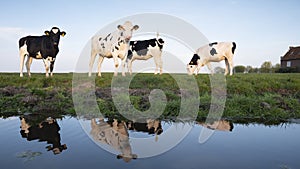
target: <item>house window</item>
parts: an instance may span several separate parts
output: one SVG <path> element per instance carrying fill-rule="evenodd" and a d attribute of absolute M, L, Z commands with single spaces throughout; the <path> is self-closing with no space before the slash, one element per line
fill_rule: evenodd
<path fill-rule="evenodd" d="M 287 61 L 287 67 L 291 67 L 291 61 Z"/>

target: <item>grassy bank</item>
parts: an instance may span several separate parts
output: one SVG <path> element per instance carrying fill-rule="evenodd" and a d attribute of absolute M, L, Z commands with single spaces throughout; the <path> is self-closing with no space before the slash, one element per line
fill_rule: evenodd
<path fill-rule="evenodd" d="M 248 121 L 261 121 L 265 122 L 272 121 L 283 121 L 292 118 L 300 118 L 300 74 L 236 74 L 231 77 L 226 77 L 227 92 L 226 105 L 225 105 L 223 117 L 237 121 L 247 120 Z M 68 115 L 75 115 L 75 112 L 72 99 L 72 82 L 73 74 L 56 74 L 51 78 L 45 78 L 44 74 L 33 74 L 31 78 L 25 77 L 21 79 L 17 73 L 0 73 L 0 115 L 4 117 L 26 113 L 48 113 Z M 178 85 L 171 75 L 165 74 L 161 76 L 155 76 L 152 74 L 137 74 L 130 83 L 130 100 L 136 109 L 144 111 L 148 109 L 150 105 L 148 97 L 150 93 L 153 89 L 159 89 L 163 90 L 167 97 L 167 105 L 163 114 L 163 118 L 173 117 L 178 115 L 180 108 L 180 90 Z M 102 78 L 95 78 L 95 85 L 97 101 L 101 113 L 108 115 L 116 114 L 117 110 L 112 101 L 111 92 L 111 85 L 112 73 L 104 73 Z M 208 75 L 198 75 L 196 78 L 199 89 L 200 106 L 199 107 L 198 118 L 205 118 L 209 111 L 211 103 L 211 87 L 210 80 Z"/>

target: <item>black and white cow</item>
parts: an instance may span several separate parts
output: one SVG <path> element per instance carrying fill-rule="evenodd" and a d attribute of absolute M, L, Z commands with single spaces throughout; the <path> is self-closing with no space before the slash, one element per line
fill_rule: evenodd
<path fill-rule="evenodd" d="M 50 69 L 51 77 L 53 74 L 53 70 L 56 57 L 59 51 L 58 44 L 59 46 L 60 36 L 63 36 L 67 33 L 63 31 L 56 27 L 54 27 L 49 31 L 45 31 L 46 35 L 40 36 L 28 36 L 24 37 L 19 40 L 19 52 L 21 61 L 20 64 L 20 77 L 23 77 L 23 69 L 25 57 L 27 57 L 26 65 L 27 71 L 29 77 L 31 76 L 30 69 L 31 64 L 34 58 L 35 59 L 43 59 L 44 64 L 46 69 L 46 77 L 50 76 L 49 75 L 49 61 L 50 63 Z"/>
<path fill-rule="evenodd" d="M 125 64 L 128 52 L 130 38 L 131 40 L 133 30 L 137 30 L 139 28 L 138 24 L 133 26 L 131 22 L 130 21 L 126 21 L 123 25 L 119 25 L 117 26 L 117 30 L 105 36 L 97 35 L 93 37 L 92 36 L 91 52 L 91 56 L 89 66 L 89 76 L 91 76 L 92 72 L 93 65 L 97 54 L 99 55 L 98 66 L 98 76 L 102 77 L 101 76 L 101 66 L 104 58 L 112 58 L 114 59 L 114 63 L 115 69 L 114 75 L 117 76 L 119 64 L 118 59 L 119 57 L 122 61 L 122 66 L 123 68 L 122 75 L 125 76 Z"/>
<path fill-rule="evenodd" d="M 207 65 L 208 69 L 213 73 L 212 66 L 211 68 L 210 62 L 219 62 L 223 60 L 225 60 L 226 67 L 225 70 L 225 75 L 229 74 L 228 73 L 228 68 L 231 76 L 233 73 L 233 57 L 236 47 L 236 43 L 234 42 L 216 42 L 205 45 L 197 49 L 191 60 L 187 66 L 188 74 L 192 75 L 197 68 L 196 74 L 195 72 L 196 76 L 200 70 L 200 68 L 204 66 L 205 65 Z"/>
<path fill-rule="evenodd" d="M 128 64 L 128 70 L 131 76 L 132 72 L 132 62 L 135 60 L 147 60 L 153 57 L 156 65 L 155 74 L 159 73 L 158 72 L 158 69 L 160 69 L 160 74 L 162 74 L 162 64 L 163 64 L 161 56 L 162 54 L 162 50 L 164 43 L 163 39 L 159 38 L 156 38 L 147 40 L 130 41 L 130 46 L 129 48 L 127 60 Z"/>

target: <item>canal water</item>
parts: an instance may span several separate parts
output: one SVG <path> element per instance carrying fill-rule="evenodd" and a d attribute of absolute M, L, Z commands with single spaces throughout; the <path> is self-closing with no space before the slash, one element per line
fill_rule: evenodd
<path fill-rule="evenodd" d="M 246 124 L 238 124 L 223 120 L 206 123 L 202 122 L 181 122 L 153 120 L 149 119 L 144 122 L 126 122 L 116 119 L 83 119 L 68 116 L 57 119 L 49 118 L 41 119 L 29 115 L 0 119 L 0 157 L 1 169 L 67 169 L 98 168 L 147 169 L 159 168 L 170 169 L 195 169 L 206 168 L 210 169 L 233 168 L 253 169 L 258 168 L 300 168 L 300 125 L 297 121 L 268 126 L 254 123 Z M 214 132 L 204 143 L 199 143 L 199 135 L 203 129 Z"/>

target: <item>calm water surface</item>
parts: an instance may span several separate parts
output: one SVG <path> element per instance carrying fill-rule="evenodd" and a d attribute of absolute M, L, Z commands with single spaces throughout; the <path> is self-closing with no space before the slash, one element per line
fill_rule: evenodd
<path fill-rule="evenodd" d="M 65 117 L 62 119 L 54 119 L 48 118 L 38 122 L 36 120 L 17 117 L 12 117 L 4 119 L 0 119 L 0 134 L 1 142 L 0 147 L 1 151 L 0 153 L 1 169 L 57 169 L 68 168 L 72 169 L 93 168 L 147 168 L 151 169 L 156 168 L 172 169 L 227 168 L 300 168 L 300 124 L 294 123 L 290 123 L 274 126 L 267 126 L 256 124 L 245 125 L 241 124 L 234 124 L 224 121 L 220 122 L 218 128 L 212 124 L 206 124 L 197 122 L 189 123 L 178 123 L 163 121 L 147 121 L 147 123 L 125 123 L 115 120 L 99 119 L 79 120 L 73 117 Z M 160 140 L 173 124 L 178 131 L 187 126 L 192 128 L 186 137 L 176 146 L 162 154 L 148 158 L 138 158 L 141 157 L 132 138 L 149 138 L 153 140 L 152 144 L 145 143 L 145 148 L 152 149 L 158 149 L 160 146 Z M 205 127 L 215 131 L 213 135 L 205 143 L 201 144 L 198 142 L 200 132 Z M 111 153 L 98 146 L 103 145 L 115 151 L 115 153 Z M 113 132 L 117 130 L 119 133 L 123 133 L 121 136 Z M 170 143 L 174 137 L 170 135 Z"/>

